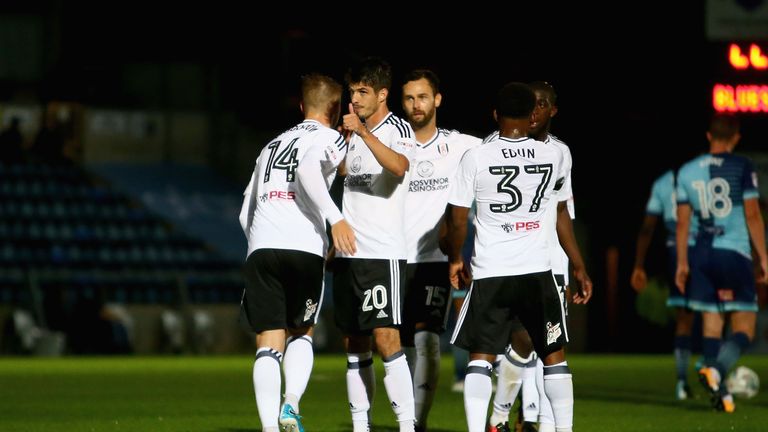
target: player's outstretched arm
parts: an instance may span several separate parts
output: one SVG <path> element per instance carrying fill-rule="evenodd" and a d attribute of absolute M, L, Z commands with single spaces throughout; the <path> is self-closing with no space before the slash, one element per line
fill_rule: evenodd
<path fill-rule="evenodd" d="M 320 158 L 319 146 L 315 146 L 312 151 L 306 153 L 298 166 L 298 176 L 300 184 L 310 200 L 320 211 L 330 225 L 335 249 L 349 255 L 353 255 L 356 251 L 354 231 L 344 219 L 340 211 L 333 201 L 328 191 L 326 182 L 321 169 Z"/>
<path fill-rule="evenodd" d="M 641 292 L 647 285 L 647 276 L 644 267 L 644 263 L 658 219 L 657 215 L 646 214 L 637 237 L 636 254 L 634 266 L 630 282 L 633 289 L 637 292 Z"/>
<path fill-rule="evenodd" d="M 445 238 L 442 242 L 446 247 L 449 260 L 449 280 L 452 287 L 456 289 L 469 286 L 471 280 L 471 276 L 468 268 L 465 264 L 461 252 L 467 231 L 467 223 L 469 216 L 469 208 L 448 204 L 446 207 L 445 219 L 446 223 Z"/>
<path fill-rule="evenodd" d="M 688 248 L 688 236 L 690 224 L 690 220 L 692 211 L 690 204 L 684 203 L 678 203 L 677 210 L 676 241 L 677 263 L 675 278 L 675 283 L 678 289 L 681 293 L 685 293 L 686 283 L 689 273 Z"/>
<path fill-rule="evenodd" d="M 557 222 L 556 226 L 559 242 L 572 264 L 574 269 L 574 277 L 577 282 L 577 288 L 573 296 L 573 302 L 577 304 L 586 304 L 591 298 L 593 289 L 592 282 L 587 273 L 573 229 L 573 224 L 567 209 L 566 201 L 558 202 L 557 213 Z"/>

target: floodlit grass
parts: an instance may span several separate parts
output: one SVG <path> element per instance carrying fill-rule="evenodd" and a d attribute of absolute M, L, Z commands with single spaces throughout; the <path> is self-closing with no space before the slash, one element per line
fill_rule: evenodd
<path fill-rule="evenodd" d="M 252 357 L 135 357 L 46 359 L 32 358 L 0 358 L 0 432 L 25 431 L 187 431 L 240 432 L 261 430 L 251 384 Z M 672 356 L 573 355 L 568 359 L 575 377 L 575 431 L 761 431 L 768 425 L 768 395 L 764 389 L 754 399 L 737 401 L 737 411 L 730 415 L 712 411 L 691 371 L 691 384 L 698 398 L 682 402 L 674 401 L 674 368 Z M 312 380 L 300 406 L 307 431 L 350 431 L 351 425 L 346 399 L 345 358 L 333 355 L 317 357 Z M 452 359 L 445 356 L 438 393 L 432 412 L 429 427 L 431 431 L 466 431 L 462 395 L 449 392 L 452 381 Z M 381 361 L 376 359 L 378 386 L 374 407 L 374 431 L 396 431 L 396 423 L 383 387 Z M 768 385 L 768 356 L 748 356 L 739 363 L 753 368 Z"/>

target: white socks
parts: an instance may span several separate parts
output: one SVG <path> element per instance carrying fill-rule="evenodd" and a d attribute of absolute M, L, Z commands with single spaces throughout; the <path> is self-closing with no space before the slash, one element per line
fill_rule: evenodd
<path fill-rule="evenodd" d="M 253 368 L 253 381 L 256 401 L 260 419 L 263 430 L 277 430 L 281 396 L 281 379 L 280 362 L 283 354 L 273 349 L 265 347 L 257 350 L 256 357 Z"/>
<path fill-rule="evenodd" d="M 385 370 L 384 385 L 394 413 L 400 425 L 400 432 L 413 431 L 414 426 L 415 414 L 413 388 L 413 383 L 405 356 L 402 351 L 384 359 L 384 366 Z"/>
<path fill-rule="evenodd" d="M 373 366 L 372 353 L 369 351 L 365 353 L 347 353 L 347 372 L 346 376 L 348 397 L 352 419 L 354 432 L 368 432 L 369 426 L 369 412 L 375 390 L 375 378 Z"/>
<path fill-rule="evenodd" d="M 544 389 L 552 407 L 557 432 L 566 432 L 572 430 L 573 422 L 573 408 L 574 404 L 572 380 L 572 376 L 566 362 L 564 361 L 555 365 L 548 366 L 544 366 L 543 371 Z"/>
<path fill-rule="evenodd" d="M 469 432 L 485 432 L 487 410 L 491 395 L 492 389 L 491 380 L 492 366 L 489 362 L 482 360 L 473 360 L 468 363 L 465 379 L 464 396 L 464 403 L 468 429 Z"/>
<path fill-rule="evenodd" d="M 493 401 L 493 410 L 489 421 L 490 425 L 494 426 L 508 421 L 510 412 L 521 386 L 525 366 L 528 360 L 519 356 L 514 350 L 509 349 L 507 353 L 498 357 L 500 362 L 498 369 L 498 375 L 496 391 Z"/>
<path fill-rule="evenodd" d="M 291 405 L 294 409 L 296 413 L 299 413 L 299 402 L 306 389 L 309 380 L 313 365 L 313 351 L 312 338 L 307 335 L 299 337 L 292 337 L 288 339 L 283 362 L 283 369 L 285 376 L 285 403 Z"/>
<path fill-rule="evenodd" d="M 536 383 L 536 366 L 538 359 L 534 352 L 532 352 L 528 359 L 529 359 L 523 372 L 522 395 L 523 413 L 524 421 L 536 423 L 538 420 L 540 405 L 540 398 Z"/>
<path fill-rule="evenodd" d="M 416 351 L 416 346 L 402 346 L 401 348 L 405 355 L 409 368 L 412 378 L 415 373 L 416 364 L 417 360 Z"/>
<path fill-rule="evenodd" d="M 544 388 L 543 369 L 544 365 L 541 359 L 538 359 L 536 365 L 536 383 L 539 395 L 539 415 L 538 419 L 539 423 L 539 432 L 555 432 L 554 424 L 555 424 L 554 416 L 552 411 L 552 407 L 546 394 Z"/>
<path fill-rule="evenodd" d="M 427 331 L 420 331 L 415 334 L 416 356 L 416 365 L 413 377 L 416 421 L 417 425 L 426 428 L 427 424 L 427 418 L 433 402 L 437 386 L 440 369 L 440 346 L 439 335 L 435 333 Z"/>

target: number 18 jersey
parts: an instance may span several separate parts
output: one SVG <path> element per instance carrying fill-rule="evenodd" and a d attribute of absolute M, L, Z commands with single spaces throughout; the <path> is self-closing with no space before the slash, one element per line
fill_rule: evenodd
<path fill-rule="evenodd" d="M 751 259 L 750 241 L 744 211 L 744 200 L 758 199 L 757 176 L 751 161 L 745 157 L 728 153 L 718 153 L 699 156 L 682 166 L 679 171 L 676 191 L 678 204 L 688 204 L 694 209 L 689 239 L 689 245 L 708 245 L 713 248 L 733 250 Z"/>
<path fill-rule="evenodd" d="M 470 207 L 475 200 L 477 207 L 474 223 L 476 228 L 474 251 L 471 264 L 474 279 L 502 276 L 512 276 L 545 271 L 551 269 L 550 259 L 554 226 L 546 211 L 552 199 L 556 199 L 553 193 L 562 186 L 566 176 L 563 172 L 562 153 L 556 146 L 550 146 L 529 138 L 514 139 L 499 137 L 466 152 L 461 162 L 449 202 L 455 206 Z"/>

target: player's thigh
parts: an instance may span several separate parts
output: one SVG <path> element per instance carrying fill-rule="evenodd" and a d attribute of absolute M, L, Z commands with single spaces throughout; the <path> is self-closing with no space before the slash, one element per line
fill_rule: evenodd
<path fill-rule="evenodd" d="M 334 297 L 337 315 L 336 321 L 341 330 L 347 334 L 369 334 L 372 328 L 398 326 L 402 324 L 402 297 L 405 274 L 405 260 L 365 259 L 344 259 L 340 275 L 334 277 Z"/>
<path fill-rule="evenodd" d="M 503 353 L 509 339 L 514 315 L 512 306 L 513 300 L 510 277 L 495 277 L 475 280 L 470 288 L 462 306 L 452 338 L 453 344 L 472 353 L 495 354 Z"/>
<path fill-rule="evenodd" d="M 286 325 L 286 299 L 284 287 L 281 277 L 281 264 L 274 249 L 257 249 L 247 259 L 244 267 L 245 287 L 241 304 L 241 315 L 243 319 L 254 332 L 261 332 L 267 330 L 284 329 Z"/>
<path fill-rule="evenodd" d="M 521 321 L 527 330 L 537 354 L 543 359 L 550 353 L 557 351 L 566 345 L 568 341 L 568 331 L 565 310 L 554 277 L 550 271 L 519 276 L 515 277 L 515 286 L 517 310 Z"/>
<path fill-rule="evenodd" d="M 701 247 L 689 247 L 688 251 L 689 257 L 689 275 L 686 287 L 686 294 L 689 308 L 695 311 L 717 313 L 722 312 L 721 306 L 710 268 L 709 267 L 712 259 L 711 254 L 711 248 Z"/>
<path fill-rule="evenodd" d="M 282 277 L 285 282 L 286 300 L 286 322 L 288 328 L 298 328 L 310 326 L 316 324 L 322 301 L 324 289 L 324 258 L 317 255 L 301 251 L 284 250 L 278 252 L 282 265 Z"/>
<path fill-rule="evenodd" d="M 717 295 L 722 305 L 723 310 L 727 312 L 739 311 L 752 312 L 757 312 L 758 308 L 755 280 L 752 260 L 734 251 L 714 248 L 710 265 L 714 284 L 717 289 Z"/>
<path fill-rule="evenodd" d="M 421 329 L 441 333 L 445 330 L 446 322 L 451 301 L 451 290 L 447 275 L 448 271 L 447 263 L 439 262 L 435 263 L 427 263 L 407 264 L 406 269 L 406 288 L 405 301 L 403 307 L 403 323 L 400 333 Z"/>

